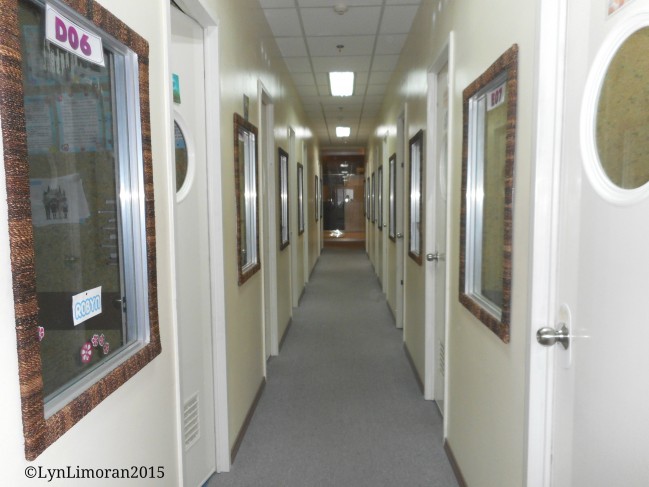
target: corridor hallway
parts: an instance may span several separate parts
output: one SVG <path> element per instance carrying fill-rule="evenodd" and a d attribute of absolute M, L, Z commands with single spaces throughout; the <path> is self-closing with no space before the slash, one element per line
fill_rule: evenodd
<path fill-rule="evenodd" d="M 449 487 L 457 485 L 442 446 L 442 420 L 435 404 L 424 400 L 404 352 L 401 331 L 397 329 L 370 263 L 363 250 L 327 249 L 321 255 L 299 307 L 294 310 L 292 325 L 279 355 L 269 360 L 266 387 L 230 472 L 213 475 L 207 486 L 279 486 L 283 487 L 324 486 L 416 486 Z"/>

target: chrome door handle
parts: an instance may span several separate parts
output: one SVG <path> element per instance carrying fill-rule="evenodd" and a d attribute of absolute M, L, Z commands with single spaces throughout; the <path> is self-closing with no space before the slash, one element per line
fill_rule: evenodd
<path fill-rule="evenodd" d="M 398 233 L 397 232 L 396 237 L 399 239 L 403 238 L 403 234 L 402 233 Z"/>
<path fill-rule="evenodd" d="M 434 252 L 436 253 L 428 253 L 426 256 L 427 261 L 431 262 L 433 261 L 437 262 L 440 260 L 440 256 L 439 252 Z"/>
<path fill-rule="evenodd" d="M 547 346 L 551 346 L 558 342 L 567 350 L 569 348 L 570 340 L 569 330 L 563 322 L 558 324 L 562 326 L 559 330 L 549 327 L 540 328 L 537 332 L 537 341 L 542 345 Z"/>

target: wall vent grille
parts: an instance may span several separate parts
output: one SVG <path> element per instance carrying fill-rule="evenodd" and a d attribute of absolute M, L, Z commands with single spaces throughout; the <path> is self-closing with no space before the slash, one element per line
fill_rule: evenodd
<path fill-rule="evenodd" d="M 198 394 L 197 392 L 184 403 L 183 412 L 183 430 L 184 446 L 186 451 L 190 449 L 198 440 L 200 437 L 200 414 Z"/>

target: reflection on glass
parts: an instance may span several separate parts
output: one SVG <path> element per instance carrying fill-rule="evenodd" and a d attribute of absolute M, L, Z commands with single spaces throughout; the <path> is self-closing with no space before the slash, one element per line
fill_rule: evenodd
<path fill-rule="evenodd" d="M 280 193 L 280 249 L 284 249 L 289 243 L 289 197 L 288 154 L 280 148 L 279 151 L 279 157 L 280 161 L 279 166 L 279 175 L 280 181 L 279 185 Z"/>
<path fill-rule="evenodd" d="M 114 67 L 116 61 L 112 52 L 105 50 L 106 68 L 90 64 L 52 45 L 44 39 L 44 12 L 43 7 L 21 0 L 18 11 L 23 59 L 23 81 L 35 256 L 36 290 L 39 309 L 39 332 L 44 396 L 46 401 L 95 369 L 133 338 L 128 336 L 125 316 L 123 312 L 124 280 L 122 273 L 123 237 L 121 233 L 118 191 L 119 180 L 114 139 Z M 73 306 L 73 297 L 100 287 L 99 297 L 78 300 L 84 304 Z M 90 308 L 96 309 L 101 301 L 101 313 L 83 320 Z"/>
<path fill-rule="evenodd" d="M 507 118 L 507 106 L 506 102 L 486 112 L 485 117 L 484 150 L 483 197 L 481 267 L 480 294 L 500 308 L 503 304 L 503 257 L 504 235 L 505 179 L 506 147 L 506 139 L 505 135 Z"/>
<path fill-rule="evenodd" d="M 622 45 L 613 58 L 609 66 L 601 89 L 598 106 L 596 124 L 596 142 L 601 165 L 611 182 L 623 189 L 632 189 L 640 187 L 649 181 L 649 136 L 649 111 L 647 105 L 649 98 L 649 58 L 646 54 L 649 49 L 649 27 L 645 27 L 632 34 Z"/>
<path fill-rule="evenodd" d="M 396 154 L 393 154 L 389 160 L 389 237 L 394 240 L 396 239 Z"/>
<path fill-rule="evenodd" d="M 298 213 L 298 234 L 302 234 L 305 230 L 304 209 L 304 189 L 303 168 L 302 164 L 298 163 L 297 168 L 297 185 Z"/>
<path fill-rule="evenodd" d="M 177 122 L 174 122 L 175 140 L 175 155 L 176 177 L 176 191 L 178 192 L 182 188 L 187 176 L 188 168 L 188 154 L 186 138 Z"/>
<path fill-rule="evenodd" d="M 410 207 L 409 226 L 410 232 L 409 237 L 409 255 L 416 261 L 421 264 L 421 248 L 423 239 L 422 230 L 422 169 L 423 147 L 423 132 L 419 131 L 410 141 Z"/>
<path fill-rule="evenodd" d="M 377 220 L 379 230 L 382 231 L 383 223 L 383 202 L 382 198 L 383 180 L 383 168 L 381 165 L 378 170 L 378 182 L 377 180 L 378 188 L 378 202 L 377 200 L 378 207 L 378 216 Z"/>

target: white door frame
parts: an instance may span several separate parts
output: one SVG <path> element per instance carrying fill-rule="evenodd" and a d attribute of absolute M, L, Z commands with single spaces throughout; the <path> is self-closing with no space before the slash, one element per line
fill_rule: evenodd
<path fill-rule="evenodd" d="M 298 226 L 299 222 L 298 211 L 298 204 L 291 206 L 291 199 L 289 199 L 289 232 L 290 249 L 291 255 L 289 260 L 290 264 L 291 300 L 292 308 L 297 307 L 299 303 L 300 293 L 298 282 L 298 245 L 299 235 Z M 289 198 L 292 198 L 293 191 L 297 192 L 297 184 L 293 184 L 293 181 L 297 181 L 297 158 L 296 135 L 294 129 L 288 126 L 288 143 L 289 165 L 288 177 L 289 179 Z M 296 211 L 290 212 L 292 206 Z"/>
<path fill-rule="evenodd" d="M 303 177 L 303 206 L 307 206 L 304 209 L 304 231 L 302 235 L 303 237 L 303 285 L 304 287 L 309 280 L 309 252 L 310 218 L 315 215 L 309 211 L 309 197 L 311 184 L 309 167 L 312 167 L 312 163 L 308 159 L 308 152 L 306 144 L 303 139 L 301 142 L 302 151 Z"/>
<path fill-rule="evenodd" d="M 406 107 L 397 118 L 397 143 L 396 194 L 397 203 L 396 214 L 396 230 L 397 234 L 396 249 L 396 275 L 395 279 L 396 291 L 396 324 L 397 328 L 403 329 L 405 320 L 405 239 L 407 196 L 407 181 L 405 168 L 406 148 L 407 135 L 406 137 L 407 120 Z M 405 341 L 405 332 L 402 337 Z"/>
<path fill-rule="evenodd" d="M 437 125 L 438 111 L 437 103 L 439 87 L 438 82 L 438 77 L 443 68 L 447 65 L 448 79 L 448 85 L 451 86 L 451 53 L 453 37 L 452 31 L 448 39 L 429 70 L 428 76 L 426 148 L 425 213 L 426 217 L 425 245 L 423 251 L 430 253 L 437 252 L 436 211 L 436 206 L 438 187 L 437 179 L 438 173 L 436 169 L 438 162 L 436 156 L 439 148 L 437 139 L 438 129 Z M 425 268 L 425 354 L 424 377 L 424 397 L 428 400 L 436 399 L 434 394 L 439 350 L 435 323 L 436 311 L 435 307 L 436 299 L 428 299 L 428 296 L 434 296 L 436 292 L 436 266 L 426 260 L 424 264 Z M 444 324 L 445 333 L 447 334 L 448 314 L 448 285 L 449 281 L 447 269 L 445 282 L 446 292 Z M 448 141 L 453 140 L 452 127 L 452 104 L 449 102 L 448 111 L 449 115 L 448 126 Z M 446 249 L 451 248 L 448 241 L 450 232 L 448 227 L 449 217 L 447 204 L 446 221 Z M 447 177 L 447 188 L 449 179 Z"/>
<path fill-rule="evenodd" d="M 382 183 L 383 187 L 381 188 L 382 194 L 382 218 L 383 228 L 381 233 L 382 243 L 382 264 L 381 266 L 383 274 L 381 277 L 382 289 L 384 295 L 388 296 L 392 289 L 390 289 L 394 282 L 390 283 L 389 279 L 385 279 L 389 275 L 388 270 L 389 262 L 388 264 L 389 232 L 388 224 L 389 220 L 389 166 L 388 143 L 388 135 L 386 134 L 383 138 L 380 145 L 381 149 L 382 161 Z M 385 190 L 387 185 L 388 191 Z"/>
<path fill-rule="evenodd" d="M 208 217 L 209 233 L 212 316 L 212 329 L 214 373 L 214 390 L 216 453 L 216 472 L 228 472 L 230 468 L 230 450 L 229 443 L 226 352 L 225 283 L 224 268 L 223 213 L 221 177 L 221 143 L 220 136 L 206 138 L 208 194 Z M 185 13 L 198 22 L 204 30 L 205 86 L 218 87 L 220 83 L 219 56 L 219 20 L 217 15 L 205 7 L 201 0 L 175 0 Z M 206 134 L 221 134 L 220 117 L 220 91 L 215 89 L 205 89 L 206 115 Z M 182 411 L 180 403 L 177 410 Z"/>
<path fill-rule="evenodd" d="M 528 336 L 529 351 L 527 369 L 526 474 L 526 486 L 550 487 L 554 379 L 554 359 L 555 347 L 542 347 L 535 340 L 536 331 L 541 327 L 554 325 L 556 313 L 556 293 L 558 253 L 558 243 L 561 155 L 563 125 L 564 85 L 566 54 L 567 3 L 562 0 L 548 0 L 539 3 L 539 23 L 537 45 L 538 61 L 535 98 L 535 166 L 531 224 L 530 305 Z"/>
<path fill-rule="evenodd" d="M 262 199 L 265 203 L 262 212 L 262 253 L 265 263 L 262 267 L 264 289 L 263 293 L 264 311 L 264 375 L 266 375 L 265 365 L 268 355 L 276 356 L 279 352 L 278 339 L 278 308 L 277 285 L 277 243 L 276 188 L 274 124 L 274 108 L 272 99 L 262 82 L 258 79 L 259 120 L 258 127 L 265 129 L 265 133 L 261 134 L 263 143 L 261 160 L 262 164 Z M 266 343 L 270 345 L 266 351 Z"/>

